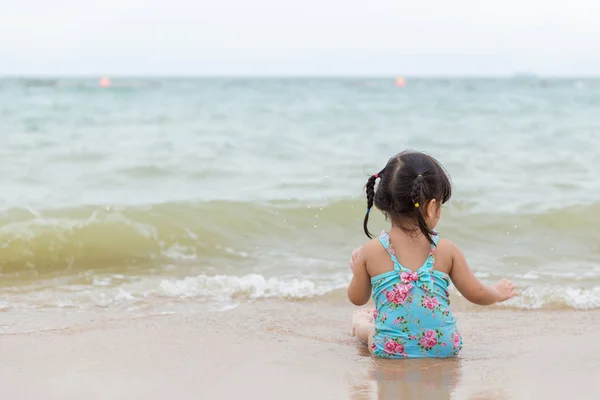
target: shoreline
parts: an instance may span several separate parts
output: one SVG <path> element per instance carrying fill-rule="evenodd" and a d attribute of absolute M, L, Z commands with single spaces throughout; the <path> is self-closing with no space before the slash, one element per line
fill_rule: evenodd
<path fill-rule="evenodd" d="M 600 374 L 600 343 L 594 339 L 600 332 L 600 311 L 519 311 L 491 308 L 486 312 L 454 312 L 466 343 L 458 359 L 441 359 L 393 361 L 371 359 L 367 350 L 349 335 L 352 306 L 315 302 L 260 301 L 230 310 L 218 312 L 185 310 L 172 314 L 133 317 L 125 313 L 110 319 L 96 318 L 91 312 L 88 321 L 51 330 L 0 334 L 0 399 L 105 399 L 109 398 L 160 399 L 168 396 L 175 399 L 248 398 L 325 399 L 390 399 L 401 398 L 446 399 L 528 399 L 536 397 L 551 399 L 573 396 L 575 387 L 578 399 L 592 399 L 600 396 L 600 383 L 593 379 Z"/>

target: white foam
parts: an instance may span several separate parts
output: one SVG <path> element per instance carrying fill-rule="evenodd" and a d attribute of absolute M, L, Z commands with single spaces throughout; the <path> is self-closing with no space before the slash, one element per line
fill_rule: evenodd
<path fill-rule="evenodd" d="M 231 298 L 240 296 L 252 299 L 263 298 L 271 298 L 275 297 L 300 299 L 323 295 L 334 290 L 344 287 L 349 283 L 345 275 L 323 281 L 295 278 L 278 278 L 274 277 L 268 278 L 258 274 L 249 274 L 242 276 L 220 275 L 214 276 L 200 275 L 196 277 L 190 277 L 179 280 L 161 280 L 158 294 L 169 297 L 207 297 L 214 296 Z"/>
<path fill-rule="evenodd" d="M 191 261 L 197 259 L 197 255 L 195 253 L 194 249 L 191 249 L 185 246 L 183 246 L 178 243 L 174 243 L 167 249 L 162 252 L 163 255 L 173 260 Z"/>
<path fill-rule="evenodd" d="M 589 288 L 583 288 L 559 286 L 543 286 L 541 287 L 530 287 L 523 290 L 519 296 L 501 304 L 508 307 L 514 307 L 522 309 L 538 309 L 546 307 L 553 307 L 560 306 L 577 309 L 591 309 L 600 308 L 600 286 Z"/>
<path fill-rule="evenodd" d="M 18 289 L 14 288 L 0 293 L 0 312 L 23 308 L 62 308 L 67 309 L 143 307 L 154 304 L 167 302 L 171 299 L 196 299 L 218 310 L 226 310 L 248 300 L 276 298 L 293 300 L 304 299 L 326 295 L 331 292 L 346 288 L 350 280 L 350 273 L 335 272 L 321 275 L 298 274 L 282 276 L 267 276 L 259 274 L 233 275 L 201 275 L 179 279 L 162 277 L 147 277 L 142 279 L 128 280 L 116 279 L 118 275 L 93 277 L 92 284 L 82 284 L 72 285 L 67 282 L 54 288 L 25 287 Z M 560 308 L 583 309 L 600 309 L 600 285 L 585 287 L 575 281 L 553 284 L 543 283 L 529 274 L 529 280 L 524 279 L 520 296 L 500 305 L 504 307 L 523 309 L 551 309 Z"/>
<path fill-rule="evenodd" d="M 111 285 L 112 281 L 112 279 L 109 275 L 109 277 L 94 277 L 93 280 L 93 285 L 98 286 L 107 286 Z"/>
<path fill-rule="evenodd" d="M 535 272 L 531 271 L 521 276 L 518 276 L 522 279 L 529 280 L 537 280 L 539 279 L 539 275 Z"/>

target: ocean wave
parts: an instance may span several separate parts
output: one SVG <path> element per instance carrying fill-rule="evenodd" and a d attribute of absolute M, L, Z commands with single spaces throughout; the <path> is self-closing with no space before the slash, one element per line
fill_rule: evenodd
<path fill-rule="evenodd" d="M 294 299 L 304 299 L 324 295 L 338 289 L 346 287 L 349 281 L 348 275 L 341 275 L 324 281 L 312 280 L 313 279 L 265 277 L 259 274 L 250 274 L 243 276 L 232 276 L 222 275 L 210 276 L 202 275 L 178 280 L 170 279 L 161 281 L 159 289 L 157 293 L 162 296 L 179 298 L 200 297 L 218 297 L 228 299 L 242 298 L 253 299 L 271 298 Z"/>
<path fill-rule="evenodd" d="M 269 278 L 256 274 L 250 274 L 243 276 L 227 276 L 223 275 L 211 276 L 203 275 L 176 280 L 171 279 L 161 281 L 158 290 L 153 291 L 155 295 L 173 298 L 208 298 L 214 300 L 243 300 L 268 299 L 272 298 L 292 300 L 305 299 L 327 296 L 336 293 L 335 299 L 345 301 L 345 290 L 350 280 L 349 276 L 341 274 L 327 280 L 318 281 L 309 279 L 291 278 Z M 570 286 L 546 285 L 525 288 L 519 296 L 504 303 L 499 303 L 500 307 L 524 310 L 547 309 L 574 309 L 579 310 L 600 309 L 600 286 L 588 288 L 582 288 Z M 453 288 L 453 295 L 458 294 Z"/>
<path fill-rule="evenodd" d="M 133 267 L 144 269 L 172 263 L 198 262 L 217 259 L 234 260 L 247 257 L 259 238 L 266 235 L 276 238 L 278 244 L 296 241 L 300 238 L 316 239 L 325 245 L 341 246 L 335 235 L 347 235 L 352 231 L 357 240 L 362 239 L 363 200 L 336 201 L 326 204 L 309 204 L 292 200 L 266 203 L 216 201 L 167 203 L 124 207 L 118 206 L 86 206 L 70 208 L 37 210 L 31 209 L 9 209 L 0 212 L 0 275 L 28 275 L 35 276 L 72 271 Z M 581 238 L 588 240 L 600 239 L 600 232 L 594 227 L 600 224 L 600 203 L 553 210 L 539 214 L 469 214 L 469 206 L 460 203 L 446 211 L 442 227 L 448 235 L 477 240 L 487 232 L 500 235 L 513 230 L 518 222 L 522 236 L 542 236 L 567 234 L 574 240 Z M 375 214 L 372 228 L 384 220 Z M 335 252 L 337 247 L 331 247 L 329 252 Z M 232 242 L 240 248 L 232 249 Z"/>
<path fill-rule="evenodd" d="M 297 204 L 213 201 L 169 203 L 125 207 L 119 206 L 90 206 L 48 210 L 11 209 L 0 212 L 0 274 L 43 276 L 47 274 L 84 270 L 117 269 L 128 267 L 150 268 L 171 263 L 194 262 L 216 258 L 231 260 L 247 257 L 254 240 L 266 234 L 275 235 L 284 240 L 296 237 L 302 228 L 314 235 L 316 227 L 321 226 L 323 235 L 327 236 L 326 229 L 336 226 L 348 227 L 357 224 L 358 216 L 351 210 L 358 205 L 349 201 L 323 207 Z M 232 243 L 236 244 L 245 250 L 232 249 Z"/>
<path fill-rule="evenodd" d="M 210 275 L 204 274 L 180 278 L 151 277 L 138 280 L 128 280 L 120 275 L 97 277 L 88 285 L 64 285 L 56 287 L 43 287 L 13 288 L 0 293 L 0 311 L 9 311 L 15 309 L 84 309 L 99 308 L 136 309 L 168 304 L 172 302 L 186 301 L 210 306 L 214 309 L 222 309 L 246 302 L 261 300 L 299 301 L 313 299 L 321 302 L 338 304 L 347 302 L 345 290 L 350 280 L 349 273 L 339 273 L 331 274 L 326 277 L 304 277 L 298 276 L 276 277 L 253 273 L 244 275 Z M 586 288 L 569 285 L 536 285 L 523 288 L 520 296 L 498 305 L 499 308 L 517 310 L 585 310 L 600 309 L 600 285 Z M 453 305 L 462 310 L 467 301 L 453 288 L 451 294 Z"/>
<path fill-rule="evenodd" d="M 519 296 L 499 305 L 502 307 L 521 309 L 529 309 L 533 310 L 540 309 L 576 309 L 581 310 L 600 309 L 600 286 L 596 286 L 591 288 L 583 288 L 567 286 L 542 286 L 525 288 Z"/>
<path fill-rule="evenodd" d="M 85 284 L 66 283 L 52 287 L 45 285 L 35 284 L 23 287 L 14 287 L 0 293 L 0 311 L 14 309 L 73 309 L 145 307 L 171 300 L 194 300 L 206 303 L 222 305 L 230 305 L 235 302 L 265 299 L 302 300 L 326 295 L 347 286 L 350 279 L 349 273 L 340 273 L 318 278 L 292 276 L 284 277 L 269 277 L 256 273 L 244 275 L 200 275 L 178 279 L 154 276 L 138 279 L 127 279 L 122 275 L 113 275 L 97 276 Z"/>

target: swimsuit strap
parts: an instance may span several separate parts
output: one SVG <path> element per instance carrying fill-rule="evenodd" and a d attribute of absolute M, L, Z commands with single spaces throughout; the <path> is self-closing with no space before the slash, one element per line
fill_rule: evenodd
<path fill-rule="evenodd" d="M 390 238 L 387 232 L 383 231 L 379 237 L 379 240 L 382 245 L 386 250 L 390 256 L 390 257 L 394 263 L 394 269 L 399 272 L 403 270 L 410 271 L 401 265 L 397 259 L 395 255 L 395 253 L 392 247 L 391 248 Z"/>
<path fill-rule="evenodd" d="M 392 248 L 389 235 L 386 231 L 382 231 L 378 239 L 382 245 L 386 250 L 394 263 L 394 269 L 399 272 L 404 271 L 409 272 L 413 272 L 413 271 L 401 265 L 399 261 L 397 260 L 394 249 Z M 419 270 L 424 269 L 429 271 L 433 269 L 435 259 L 434 254 L 439 240 L 439 236 L 436 231 L 432 238 L 434 244 L 431 245 L 429 255 L 424 264 Z"/>
<path fill-rule="evenodd" d="M 432 239 L 434 243 L 430 246 L 430 250 L 429 255 L 423 267 L 426 267 L 423 269 L 432 270 L 433 268 L 434 263 L 435 259 L 435 255 L 434 254 L 438 244 L 439 240 L 439 235 L 434 230 L 434 235 L 431 236 Z"/>

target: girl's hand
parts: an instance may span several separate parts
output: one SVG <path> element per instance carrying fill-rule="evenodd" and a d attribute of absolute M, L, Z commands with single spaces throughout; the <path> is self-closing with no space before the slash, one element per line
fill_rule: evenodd
<path fill-rule="evenodd" d="M 358 252 L 362 247 L 362 246 L 353 250 L 352 255 L 350 262 L 350 268 L 353 274 L 354 274 L 355 266 L 355 260 L 357 256 Z"/>
<path fill-rule="evenodd" d="M 503 278 L 502 280 L 495 284 L 493 287 L 498 294 L 498 302 L 502 302 L 519 295 L 516 290 L 516 286 L 510 281 Z"/>

